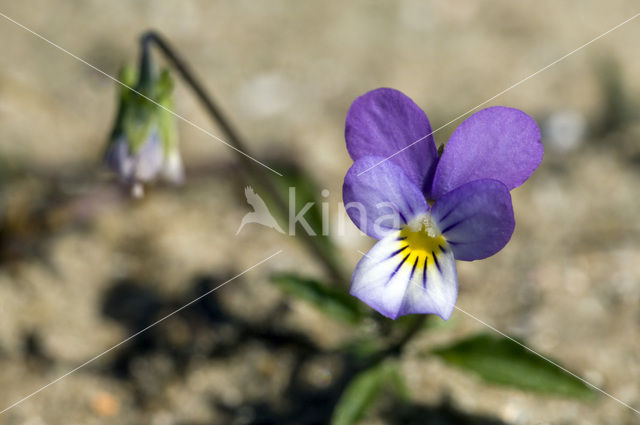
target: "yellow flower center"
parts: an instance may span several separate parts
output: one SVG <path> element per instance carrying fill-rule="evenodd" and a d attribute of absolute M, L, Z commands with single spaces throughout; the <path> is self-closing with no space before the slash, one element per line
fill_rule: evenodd
<path fill-rule="evenodd" d="M 398 239 L 398 248 L 390 257 L 398 257 L 399 263 L 394 274 L 400 269 L 404 267 L 411 267 L 410 280 L 415 276 L 421 277 L 422 281 L 422 285 L 426 288 L 427 282 L 427 270 L 434 266 L 437 272 L 442 272 L 441 267 L 442 254 L 449 252 L 450 248 L 438 227 L 434 222 L 430 215 L 426 214 L 414 219 L 404 228 L 400 232 Z"/>
<path fill-rule="evenodd" d="M 423 215 L 413 220 L 408 226 L 401 230 L 400 234 L 400 238 L 406 241 L 412 255 L 430 258 L 448 249 L 448 245 L 437 226 L 429 215 Z"/>

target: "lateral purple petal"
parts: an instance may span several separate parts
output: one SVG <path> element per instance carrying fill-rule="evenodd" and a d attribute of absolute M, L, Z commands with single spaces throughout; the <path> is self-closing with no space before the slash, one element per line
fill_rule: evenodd
<path fill-rule="evenodd" d="M 425 197 L 415 184 L 411 181 L 399 166 L 390 161 L 386 161 L 375 167 L 370 168 L 381 161 L 384 157 L 368 156 L 356 160 L 347 173 L 345 177 L 343 188 L 343 200 L 347 213 L 358 228 L 371 237 L 381 239 L 391 231 L 399 229 L 410 221 L 417 215 L 427 212 L 428 206 Z"/>
<path fill-rule="evenodd" d="M 543 154 L 540 131 L 535 121 L 528 114 L 513 108 L 497 106 L 484 109 L 474 114 L 467 119 L 454 131 L 447 144 L 441 157 L 434 175 L 431 196 L 436 199 L 448 192 L 468 182 L 480 179 L 493 179 L 501 181 L 510 190 L 524 183 L 540 164 Z"/>
<path fill-rule="evenodd" d="M 348 152 L 354 161 L 366 156 L 380 156 L 393 162 L 402 168 L 411 181 L 421 189 L 430 189 L 438 157 L 429 121 L 425 113 L 408 97 L 401 92 L 390 88 L 379 88 L 357 98 L 350 107 L 346 119 L 345 135 Z"/>
<path fill-rule="evenodd" d="M 456 260 L 470 261 L 486 258 L 500 251 L 510 239 L 514 230 L 515 226 L 511 197 L 508 188 L 500 181 L 489 179 L 484 179 L 467 183 L 439 198 L 431 208 L 431 214 L 453 251 Z"/>

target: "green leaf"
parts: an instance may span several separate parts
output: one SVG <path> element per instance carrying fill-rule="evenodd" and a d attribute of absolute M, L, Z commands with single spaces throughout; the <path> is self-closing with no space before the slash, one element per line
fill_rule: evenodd
<path fill-rule="evenodd" d="M 508 339 L 490 334 L 480 333 L 446 347 L 436 349 L 432 352 L 451 364 L 472 371 L 488 382 L 514 387 L 521 389 L 543 393 L 556 394 L 585 399 L 593 396 L 594 392 L 591 388 L 579 380 L 515 342 Z"/>
<path fill-rule="evenodd" d="M 362 418 L 368 409 L 372 406 L 383 389 L 388 386 L 402 399 L 408 398 L 408 393 L 401 376 L 395 364 L 387 362 L 378 365 L 364 371 L 354 377 L 345 389 L 338 402 L 332 416 L 331 425 L 353 425 Z"/>
<path fill-rule="evenodd" d="M 299 298 L 313 305 L 328 315 L 342 321 L 353 324 L 358 322 L 365 316 L 359 302 L 345 291 L 332 288 L 315 280 L 305 278 L 292 274 L 275 274 L 270 279 L 284 291 L 289 294 Z"/>
<path fill-rule="evenodd" d="M 368 370 L 357 375 L 348 385 L 337 404 L 332 416 L 331 425 L 350 425 L 354 424 L 363 417 L 365 413 L 373 404 L 382 387 L 383 379 L 383 375 L 379 366 Z"/>
<path fill-rule="evenodd" d="M 400 401 L 405 402 L 410 402 L 410 393 L 408 388 L 401 373 L 397 367 L 389 367 L 387 373 L 387 380 L 392 388 L 394 393 Z"/>

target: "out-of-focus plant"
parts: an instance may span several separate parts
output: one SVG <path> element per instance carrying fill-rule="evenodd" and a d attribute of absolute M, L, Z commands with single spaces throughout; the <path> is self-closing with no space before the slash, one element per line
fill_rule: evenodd
<path fill-rule="evenodd" d="M 350 216 L 366 234 L 382 239 L 383 249 L 373 248 L 354 272 L 352 293 L 386 316 L 394 318 L 410 313 L 434 313 L 446 319 L 451 315 L 457 294 L 456 259 L 470 260 L 488 257 L 502 248 L 512 234 L 514 222 L 509 190 L 522 184 L 535 169 L 543 156 L 536 124 L 525 113 L 509 108 L 494 108 L 478 112 L 461 125 L 444 151 L 435 149 L 427 117 L 410 99 L 396 91 L 386 89 L 365 95 L 353 104 L 347 122 L 347 143 L 355 163 L 345 181 L 345 199 L 363 202 L 367 215 L 375 200 L 390 201 L 404 221 L 403 226 L 386 226 L 391 236 L 362 223 L 362 217 Z M 127 68 L 123 74 L 120 109 L 107 154 L 108 162 L 126 181 L 136 184 L 151 179 L 169 165 L 172 152 L 179 158 L 173 127 L 168 119 L 171 87 L 168 71 L 153 75 L 150 64 L 150 45 L 156 46 L 187 83 L 233 148 L 247 183 L 264 190 L 266 202 L 282 220 L 290 215 L 287 195 L 291 187 L 297 188 L 297 202 L 319 205 L 317 187 L 311 178 L 297 167 L 278 178 L 256 165 L 243 139 L 181 57 L 158 33 L 151 32 L 144 34 L 139 75 Z M 296 271 L 272 275 L 272 281 L 288 295 L 310 305 L 352 330 L 353 340 L 332 350 L 349 358 L 352 369 L 345 372 L 341 393 L 330 417 L 333 425 L 353 424 L 362 419 L 381 393 L 388 390 L 403 400 L 411 399 L 396 360 L 416 335 L 438 329 L 426 315 L 411 315 L 392 321 L 374 312 L 346 293 L 347 277 L 334 244 L 321 230 L 320 213 L 312 208 L 307 216 L 316 236 L 300 230 L 296 236 L 326 269 L 326 277 L 303 276 Z M 585 398 L 593 392 L 580 380 L 526 350 L 509 338 L 474 335 L 427 352 L 451 365 L 472 371 L 487 382 L 538 392 Z M 421 146 L 407 145 L 426 135 L 428 139 Z"/>
<path fill-rule="evenodd" d="M 629 94 L 625 82 L 620 65 L 615 59 L 610 58 L 600 60 L 597 66 L 597 76 L 599 81 L 602 101 L 600 102 L 601 106 L 600 115 L 597 121 L 597 132 L 603 135 L 621 130 L 627 126 L 632 120 L 638 117 L 637 108 Z"/>
<path fill-rule="evenodd" d="M 266 171 L 250 152 L 241 134 L 226 116 L 185 61 L 169 43 L 158 32 L 148 31 L 140 38 L 141 50 L 138 81 L 135 87 L 131 85 L 136 79 L 132 71 L 126 71 L 121 81 L 122 89 L 129 93 L 125 96 L 121 90 L 121 101 L 115 124 L 106 153 L 107 162 L 127 181 L 131 183 L 131 173 L 123 173 L 122 171 L 136 170 L 135 164 L 144 159 L 142 146 L 155 146 L 148 137 L 144 141 L 141 135 L 149 136 L 158 123 L 166 123 L 165 128 L 172 130 L 163 150 L 150 149 L 150 163 L 155 164 L 154 173 L 143 173 L 144 177 L 150 175 L 149 181 L 159 176 L 159 172 L 166 170 L 166 175 L 180 178 L 173 181 L 182 181 L 182 167 L 177 145 L 177 138 L 173 133 L 174 127 L 173 118 L 176 114 L 169 107 L 171 103 L 170 95 L 172 87 L 170 75 L 166 70 L 158 76 L 154 76 L 151 47 L 155 46 L 175 69 L 192 91 L 216 125 L 222 130 L 226 137 L 226 142 L 233 150 L 240 165 L 240 170 L 248 182 L 265 193 L 274 211 L 281 217 L 288 217 L 289 209 L 283 183 L 287 178 L 276 182 L 271 174 Z M 327 245 L 329 239 L 321 237 L 314 237 L 305 232 L 299 232 L 299 238 L 316 258 L 323 264 L 332 278 L 337 281 L 344 280 L 344 272 Z M 123 155 L 116 155 L 114 160 L 110 158 L 109 153 L 120 135 L 127 135 L 126 115 L 130 107 L 135 118 L 129 126 L 135 129 L 132 133 L 134 139 L 126 138 L 118 144 Z M 134 195 L 142 195 L 140 182 L 144 180 L 133 172 Z M 304 179 L 294 177 L 296 187 L 306 187 L 309 194 L 307 183 Z M 180 173 L 172 173 L 172 164 L 180 163 Z M 163 155 L 161 161 L 157 161 L 158 151 Z M 125 164 L 124 170 L 119 164 Z M 157 168 L 159 162 L 161 167 Z"/>
<path fill-rule="evenodd" d="M 119 91 L 119 108 L 111 135 L 105 153 L 105 162 L 131 189 L 134 196 L 139 197 L 143 196 L 143 184 L 161 177 L 174 184 L 183 183 L 184 175 L 182 161 L 179 150 L 175 119 L 171 112 L 173 105 L 172 97 L 173 83 L 168 70 L 162 70 L 159 74 L 154 68 L 147 44 L 144 43 L 138 73 L 133 67 L 125 66 L 120 74 L 120 80 L 123 84 Z"/>

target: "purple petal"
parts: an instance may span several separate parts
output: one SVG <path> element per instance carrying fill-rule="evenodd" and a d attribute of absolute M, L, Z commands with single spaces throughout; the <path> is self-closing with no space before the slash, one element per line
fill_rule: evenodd
<path fill-rule="evenodd" d="M 505 246 L 510 239 L 515 227 L 511 198 L 508 188 L 500 181 L 488 179 L 483 179 L 468 183 L 446 194 L 437 200 L 432 207 L 431 214 L 450 246 L 457 260 L 471 261 L 488 257 L 496 253 Z"/>
<path fill-rule="evenodd" d="M 454 131 L 445 148 L 434 175 L 431 196 L 436 199 L 448 192 L 468 182 L 480 179 L 493 179 L 501 181 L 510 190 L 522 184 L 535 170 L 543 158 L 543 147 L 540 141 L 540 131 L 535 121 L 530 116 L 519 110 L 511 108 L 498 106 L 481 110 L 467 119 Z"/>
<path fill-rule="evenodd" d="M 347 213 L 358 228 L 368 235 L 377 239 L 381 239 L 390 231 L 397 230 L 408 223 L 417 215 L 422 214 L 428 211 L 428 207 L 425 197 L 415 184 L 408 178 L 401 168 L 391 161 L 386 161 L 374 167 L 373 166 L 381 161 L 384 157 L 368 156 L 356 160 L 347 173 L 345 177 L 343 188 L 343 200 Z"/>
<path fill-rule="evenodd" d="M 457 276 L 454 256 L 450 250 L 436 253 L 437 262 L 431 257 L 427 258 L 424 251 L 411 251 L 406 242 L 399 240 L 400 232 L 393 232 L 377 243 L 361 260 L 354 271 L 350 293 L 358 298 L 382 314 L 392 319 L 408 314 L 437 314 L 446 321 L 451 315 L 458 295 Z"/>
<path fill-rule="evenodd" d="M 387 88 L 381 88 L 369 92 L 357 98 L 350 107 L 346 119 L 345 136 L 349 153 L 354 161 L 366 156 L 382 156 L 382 160 L 388 159 L 402 168 L 411 181 L 421 189 L 430 187 L 438 156 L 432 135 L 431 126 L 425 113 L 408 97 L 399 91 Z"/>

